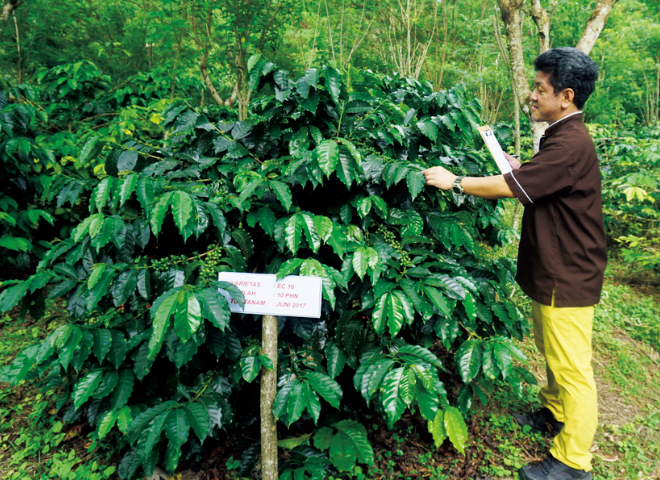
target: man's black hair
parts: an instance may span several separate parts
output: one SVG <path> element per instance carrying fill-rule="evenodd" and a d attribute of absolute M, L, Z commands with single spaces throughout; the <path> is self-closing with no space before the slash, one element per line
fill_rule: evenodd
<path fill-rule="evenodd" d="M 578 108 L 582 108 L 594 89 L 598 74 L 598 68 L 595 62 L 579 49 L 575 48 L 564 47 L 547 50 L 535 59 L 534 64 L 537 71 L 549 74 L 549 81 L 556 94 L 567 88 L 571 88 L 575 94 L 573 102 Z"/>

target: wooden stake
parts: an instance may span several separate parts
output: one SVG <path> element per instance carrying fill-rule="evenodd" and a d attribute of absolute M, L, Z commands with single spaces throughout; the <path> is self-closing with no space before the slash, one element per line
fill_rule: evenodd
<path fill-rule="evenodd" d="M 261 480 L 278 480 L 277 435 L 276 422 L 272 410 L 277 391 L 277 357 L 278 317 L 265 314 L 262 319 L 262 352 L 273 362 L 273 370 L 262 368 L 261 377 L 261 395 L 260 402 L 261 424 Z"/>

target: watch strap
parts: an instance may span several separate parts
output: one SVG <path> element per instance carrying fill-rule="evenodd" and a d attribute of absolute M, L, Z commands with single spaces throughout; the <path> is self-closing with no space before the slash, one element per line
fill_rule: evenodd
<path fill-rule="evenodd" d="M 464 194 L 464 190 L 461 184 L 462 179 L 466 177 L 463 176 L 458 176 L 454 181 L 452 189 L 453 193 L 461 195 Z"/>

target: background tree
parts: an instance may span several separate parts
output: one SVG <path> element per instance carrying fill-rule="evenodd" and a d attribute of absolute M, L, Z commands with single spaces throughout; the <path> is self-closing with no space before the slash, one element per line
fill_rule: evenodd
<path fill-rule="evenodd" d="M 524 0 L 497 0 L 499 5 L 506 32 L 507 46 L 510 56 L 513 83 L 518 101 L 526 115 L 530 116 L 530 102 L 529 97 L 531 93 L 528 80 L 526 64 L 523 53 L 523 38 L 522 29 Z M 617 0 L 599 0 L 594 8 L 592 15 L 587 21 L 581 37 L 577 44 L 584 52 L 588 54 L 602 30 L 613 5 Z M 530 14 L 537 27 L 537 36 L 539 44 L 538 54 L 542 53 L 550 47 L 550 18 L 546 9 L 542 7 L 540 0 L 531 0 Z M 534 151 L 538 149 L 538 140 L 547 127 L 545 122 L 532 122 L 531 127 L 533 134 Z"/>
<path fill-rule="evenodd" d="M 0 22 L 7 22 L 13 13 L 23 2 L 22 0 L 3 0 L 2 7 L 0 11 Z"/>

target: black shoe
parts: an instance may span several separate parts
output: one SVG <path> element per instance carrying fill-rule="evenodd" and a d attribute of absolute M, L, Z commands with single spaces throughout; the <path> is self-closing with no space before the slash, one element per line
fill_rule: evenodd
<path fill-rule="evenodd" d="M 546 459 L 540 462 L 528 465 L 520 469 L 519 476 L 521 480 L 570 480 L 574 479 L 585 480 L 591 480 L 592 476 L 591 472 L 575 469 L 569 466 L 549 455 Z"/>
<path fill-rule="evenodd" d="M 556 420 L 550 410 L 545 407 L 537 411 L 529 414 L 513 414 L 515 421 L 522 426 L 530 426 L 532 431 L 551 435 L 553 437 L 560 433 L 565 423 Z"/>

